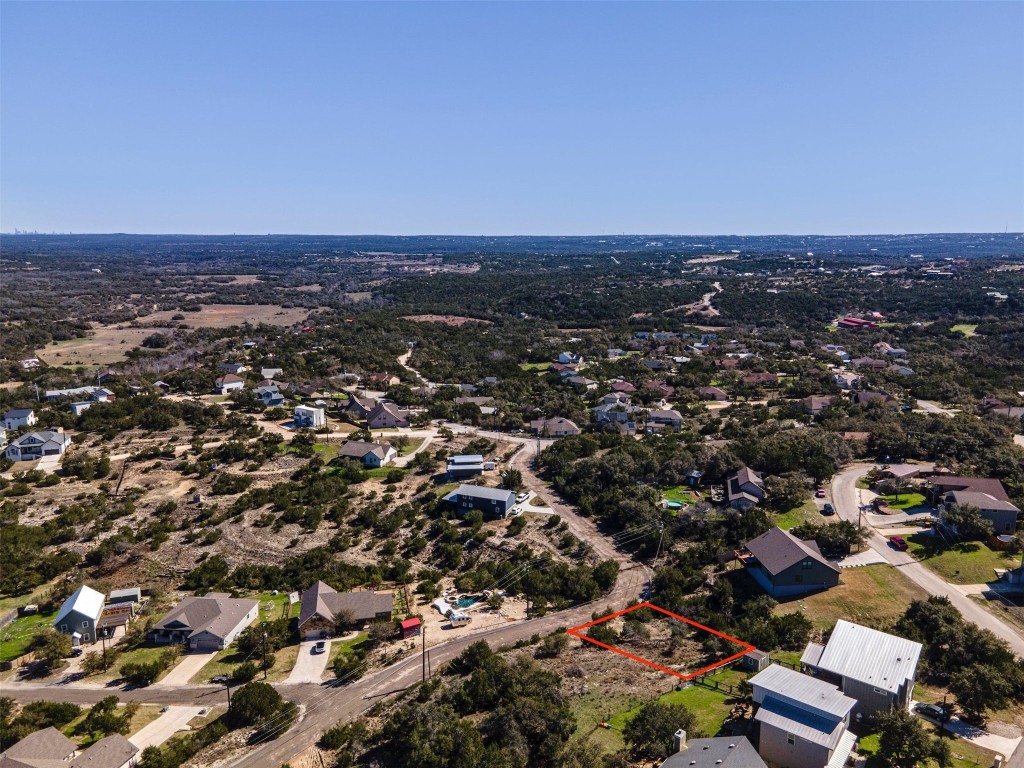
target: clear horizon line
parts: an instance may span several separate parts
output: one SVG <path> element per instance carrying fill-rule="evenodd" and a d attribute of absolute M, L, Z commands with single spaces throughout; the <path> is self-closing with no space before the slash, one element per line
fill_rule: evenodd
<path fill-rule="evenodd" d="M 545 233 L 523 234 L 502 234 L 428 233 L 406 234 L 364 233 L 288 232 L 256 233 L 252 232 L 58 232 L 20 231 L 14 232 L 0 232 L 0 236 L 48 236 L 55 237 L 88 236 L 185 237 L 340 237 L 363 238 L 437 238 L 454 237 L 477 238 L 542 238 L 661 237 L 810 237 L 831 238 L 854 237 L 901 237 L 949 235 L 953 236 L 986 235 L 1023 236 L 1024 231 L 959 231 L 905 232 L 850 232 L 837 234 L 772 232 L 766 233 L 668 233 L 636 232 L 585 234 L 553 234 Z"/>

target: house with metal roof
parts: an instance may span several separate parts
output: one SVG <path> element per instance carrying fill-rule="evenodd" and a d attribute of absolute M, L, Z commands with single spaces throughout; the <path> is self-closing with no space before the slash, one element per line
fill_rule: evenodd
<path fill-rule="evenodd" d="M 753 701 L 758 707 L 754 717 L 754 740 L 759 755 L 768 763 L 779 768 L 840 768 L 844 766 L 853 748 L 856 738 L 849 730 L 851 714 L 857 702 L 828 683 L 778 665 L 771 666 L 749 679 Z"/>
<path fill-rule="evenodd" d="M 831 588 L 839 584 L 840 569 L 823 557 L 815 541 L 803 541 L 776 526 L 747 543 L 744 549 L 737 554 L 750 575 L 771 597 L 784 598 Z"/>
<path fill-rule="evenodd" d="M 735 736 L 693 739 L 688 741 L 684 730 L 675 733 L 675 746 L 677 751 L 661 764 L 660 768 L 767 768 L 766 764 L 757 753 L 750 741 L 744 736 Z"/>
<path fill-rule="evenodd" d="M 455 506 L 457 514 L 461 517 L 467 512 L 476 509 L 484 513 L 485 518 L 498 519 L 504 518 L 515 504 L 515 493 L 510 490 L 465 484 L 461 484 L 459 488 L 446 495 L 443 500 Z"/>
<path fill-rule="evenodd" d="M 104 594 L 86 585 L 82 585 L 69 597 L 65 600 L 53 622 L 53 626 L 59 631 L 71 636 L 73 646 L 78 646 L 82 643 L 92 643 L 97 639 L 97 624 L 103 612 L 104 604 Z"/>
<path fill-rule="evenodd" d="M 482 474 L 485 469 L 485 465 L 484 456 L 477 454 L 467 454 L 465 455 L 459 455 L 449 456 L 446 461 L 446 468 L 448 479 L 463 479 Z"/>
<path fill-rule="evenodd" d="M 211 593 L 203 597 L 187 597 L 155 624 L 149 638 L 155 642 L 175 642 L 186 643 L 191 650 L 205 651 L 222 650 L 232 643 L 238 634 L 257 618 L 259 611 L 259 600 L 231 598 L 227 595 Z"/>
<path fill-rule="evenodd" d="M 325 639 L 334 635 L 340 629 L 362 628 L 370 621 L 391 620 L 393 609 L 393 596 L 392 592 L 378 593 L 368 590 L 339 593 L 323 581 L 317 581 L 302 593 L 298 627 L 300 635 L 305 639 Z"/>
<path fill-rule="evenodd" d="M 835 682 L 843 693 L 857 701 L 856 711 L 863 716 L 896 708 L 909 708 L 912 699 L 917 667 L 922 648 L 920 643 L 839 619 L 826 645 L 808 643 L 800 662 L 805 668 L 824 680 Z"/>

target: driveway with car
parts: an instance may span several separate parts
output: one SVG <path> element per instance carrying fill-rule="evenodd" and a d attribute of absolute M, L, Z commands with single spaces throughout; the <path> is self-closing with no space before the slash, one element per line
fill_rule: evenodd
<path fill-rule="evenodd" d="M 319 684 L 322 680 L 330 656 L 331 640 L 321 641 L 314 640 L 310 641 L 304 641 L 300 644 L 298 656 L 295 664 L 289 676 L 283 683 L 287 684 L 312 683 Z M 324 642 L 324 652 L 313 653 L 319 642 Z"/>

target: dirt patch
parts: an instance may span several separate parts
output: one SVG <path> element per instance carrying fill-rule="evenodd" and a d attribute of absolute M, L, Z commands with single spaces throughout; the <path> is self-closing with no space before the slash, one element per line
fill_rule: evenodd
<path fill-rule="evenodd" d="M 691 258 L 686 260 L 686 263 L 691 264 L 706 264 L 724 261 L 735 260 L 739 257 L 734 254 L 722 254 L 720 255 L 708 255 Z"/>
<path fill-rule="evenodd" d="M 420 315 L 404 316 L 402 319 L 418 322 L 431 322 L 458 327 L 470 323 L 476 323 L 488 325 L 492 322 L 480 319 L 461 316 L 447 315 L 437 315 L 428 314 Z"/>
<path fill-rule="evenodd" d="M 280 326 L 288 326 L 304 321 L 311 311 L 307 308 L 297 307 L 286 308 L 280 305 L 203 304 L 200 312 L 181 312 L 177 310 L 158 311 L 141 318 L 137 322 L 157 325 L 170 323 L 175 316 L 184 315 L 185 320 L 175 320 L 172 322 L 192 328 L 225 328 L 246 323 L 257 324 L 261 323 Z"/>

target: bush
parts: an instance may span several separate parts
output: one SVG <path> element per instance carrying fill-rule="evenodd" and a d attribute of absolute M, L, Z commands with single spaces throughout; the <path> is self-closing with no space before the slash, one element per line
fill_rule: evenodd
<path fill-rule="evenodd" d="M 232 704 L 228 714 L 230 721 L 237 727 L 243 727 L 256 725 L 266 720 L 278 712 L 285 702 L 280 694 L 269 684 L 261 682 L 251 682 L 239 688 L 232 698 Z"/>
<path fill-rule="evenodd" d="M 247 661 L 234 668 L 230 676 L 231 681 L 236 684 L 244 684 L 253 680 L 260 671 L 256 664 L 250 661 Z"/>

